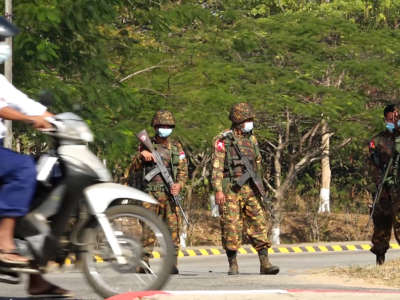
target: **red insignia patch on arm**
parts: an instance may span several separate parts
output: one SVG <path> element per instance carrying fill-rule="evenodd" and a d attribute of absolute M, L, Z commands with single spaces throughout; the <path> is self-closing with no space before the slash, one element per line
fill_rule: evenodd
<path fill-rule="evenodd" d="M 225 144 L 223 140 L 217 140 L 215 143 L 215 149 L 219 152 L 225 152 Z"/>
<path fill-rule="evenodd" d="M 370 149 L 375 149 L 376 147 L 375 143 L 372 139 L 372 141 L 370 141 L 369 146 Z"/>

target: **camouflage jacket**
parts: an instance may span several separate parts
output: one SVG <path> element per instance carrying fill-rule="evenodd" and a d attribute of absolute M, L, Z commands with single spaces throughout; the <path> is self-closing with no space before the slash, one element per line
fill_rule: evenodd
<path fill-rule="evenodd" d="M 224 138 L 223 133 L 229 131 L 226 130 L 215 137 L 213 141 L 214 147 L 212 166 L 212 185 L 215 192 L 224 191 L 223 184 L 224 179 L 232 181 L 232 179 L 239 177 L 244 173 L 244 166 L 240 164 L 239 158 L 229 138 Z M 257 140 L 254 135 L 245 135 L 236 130 L 233 130 L 235 138 L 239 146 L 240 151 L 242 155 L 246 155 L 253 165 L 255 171 L 260 175 L 262 170 L 261 161 L 262 160 Z"/>
<path fill-rule="evenodd" d="M 368 174 L 371 179 L 375 185 L 379 185 L 381 181 L 385 171 L 386 166 L 393 154 L 394 148 L 394 142 L 395 136 L 400 134 L 399 132 L 394 134 L 387 130 L 381 132 L 370 140 L 368 146 L 369 150 L 368 169 Z M 388 176 L 393 176 L 393 166 L 392 168 Z"/>
<path fill-rule="evenodd" d="M 175 141 L 168 138 L 166 144 L 157 144 L 155 139 L 153 136 L 152 141 L 154 147 L 159 153 L 162 158 L 165 165 L 173 178 L 175 183 L 180 183 L 182 189 L 183 188 L 188 178 L 188 165 L 186 156 L 182 146 L 178 141 Z M 150 184 L 164 184 L 160 174 L 154 176 L 150 182 L 145 182 L 144 176 L 151 170 L 156 167 L 156 163 L 154 161 L 148 162 L 144 161 L 140 153 L 141 151 L 145 150 L 144 146 L 140 143 L 138 153 L 134 157 L 125 177 L 133 176 L 131 175 L 134 174 L 141 173 L 141 187 L 144 188 Z"/>

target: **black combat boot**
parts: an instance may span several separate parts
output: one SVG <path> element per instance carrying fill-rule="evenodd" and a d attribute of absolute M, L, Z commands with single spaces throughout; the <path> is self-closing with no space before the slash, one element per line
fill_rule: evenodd
<path fill-rule="evenodd" d="M 229 266 L 228 275 L 237 275 L 239 274 L 237 260 L 237 251 L 233 250 L 226 250 L 227 258 L 228 258 Z"/>
<path fill-rule="evenodd" d="M 177 255 L 175 255 L 174 260 L 174 264 L 171 270 L 170 274 L 179 274 L 179 271 L 177 267 Z"/>
<path fill-rule="evenodd" d="M 377 253 L 376 258 L 376 264 L 379 265 L 383 265 L 385 261 L 385 254 L 380 254 L 378 255 Z"/>
<path fill-rule="evenodd" d="M 279 267 L 271 264 L 268 258 L 268 251 L 267 249 L 263 249 L 258 251 L 259 258 L 260 262 L 260 274 L 273 275 L 279 273 Z"/>

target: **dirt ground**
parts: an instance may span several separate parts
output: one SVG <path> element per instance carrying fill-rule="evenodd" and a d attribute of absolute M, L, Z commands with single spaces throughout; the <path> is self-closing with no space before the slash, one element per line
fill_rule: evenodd
<path fill-rule="evenodd" d="M 364 241 L 370 239 L 372 232 L 372 223 L 367 227 L 368 219 L 368 215 L 352 214 L 336 214 L 284 213 L 281 225 L 281 243 L 286 244 L 309 242 L 319 242 L 328 241 L 332 242 L 339 241 Z M 209 211 L 205 210 L 199 210 L 191 214 L 191 225 L 188 231 L 187 246 L 220 246 L 221 242 L 219 218 L 212 217 Z M 248 241 L 243 241 L 244 244 Z"/>
<path fill-rule="evenodd" d="M 388 282 L 381 280 L 376 280 L 374 281 L 367 279 L 362 278 L 355 275 L 351 275 L 335 274 L 331 268 L 330 270 L 324 270 L 318 271 L 314 273 L 306 275 L 302 275 L 302 280 L 322 284 L 329 284 L 347 287 L 362 286 L 363 288 L 378 289 L 389 289 L 396 288 Z M 398 296 L 400 300 L 400 293 Z"/>
<path fill-rule="evenodd" d="M 400 259 L 396 259 L 387 261 L 382 266 L 377 266 L 374 264 L 362 267 L 358 266 L 342 267 L 336 267 L 318 271 L 314 275 L 318 276 L 319 275 L 325 276 L 332 277 L 344 278 L 349 281 L 355 280 L 362 279 L 363 286 L 368 286 L 372 285 L 377 286 L 387 286 L 398 289 L 400 288 Z"/>

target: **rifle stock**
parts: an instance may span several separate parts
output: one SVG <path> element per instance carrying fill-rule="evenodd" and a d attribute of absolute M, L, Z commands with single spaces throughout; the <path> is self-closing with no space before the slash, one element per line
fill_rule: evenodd
<path fill-rule="evenodd" d="M 145 128 L 136 135 L 139 140 L 152 154 L 154 158 L 155 162 L 157 166 L 147 174 L 146 173 L 145 178 L 148 182 L 155 176 L 160 173 L 167 187 L 168 192 L 174 203 L 179 209 L 187 225 L 189 225 L 188 219 L 181 205 L 180 200 L 181 200 L 179 196 L 175 196 L 170 193 L 170 189 L 175 184 L 172 177 L 165 166 L 160 155 L 154 148 L 150 138 Z"/>

